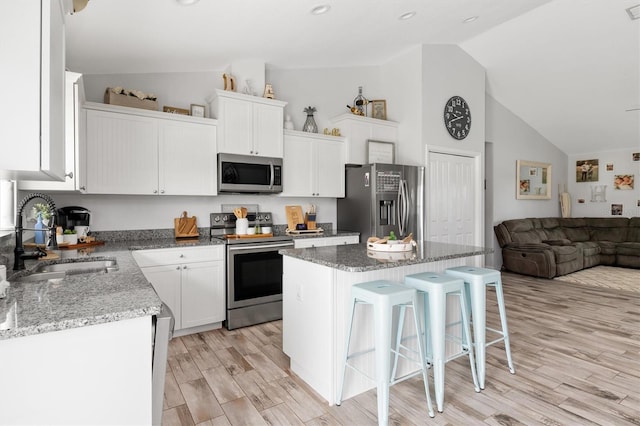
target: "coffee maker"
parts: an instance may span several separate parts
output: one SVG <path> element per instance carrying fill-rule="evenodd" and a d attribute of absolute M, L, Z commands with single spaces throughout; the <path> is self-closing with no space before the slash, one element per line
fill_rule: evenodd
<path fill-rule="evenodd" d="M 58 209 L 58 224 L 65 230 L 69 229 L 73 230 L 77 226 L 90 226 L 90 211 L 84 207 L 74 206 L 69 206 Z"/>

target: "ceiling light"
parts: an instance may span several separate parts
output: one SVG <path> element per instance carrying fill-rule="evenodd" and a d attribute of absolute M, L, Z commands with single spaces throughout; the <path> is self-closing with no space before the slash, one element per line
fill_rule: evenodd
<path fill-rule="evenodd" d="M 464 23 L 470 23 L 478 19 L 478 16 L 472 16 L 467 18 L 462 21 Z"/>
<path fill-rule="evenodd" d="M 627 12 L 630 18 L 630 19 L 635 20 L 640 19 L 640 4 L 633 6 L 626 9 Z"/>
<path fill-rule="evenodd" d="M 192 5 L 198 2 L 200 0 L 176 0 L 176 2 L 182 5 Z"/>
<path fill-rule="evenodd" d="M 416 12 L 414 11 L 410 11 L 402 14 L 397 18 L 400 20 L 407 20 L 413 18 L 416 14 Z"/>
<path fill-rule="evenodd" d="M 324 5 L 319 5 L 314 7 L 311 11 L 311 14 L 315 15 L 319 15 L 327 13 L 330 9 L 330 6 L 326 4 L 322 4 Z"/>

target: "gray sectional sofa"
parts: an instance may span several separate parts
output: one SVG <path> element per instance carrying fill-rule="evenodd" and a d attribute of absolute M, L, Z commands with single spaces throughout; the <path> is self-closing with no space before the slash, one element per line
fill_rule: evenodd
<path fill-rule="evenodd" d="M 640 217 L 626 218 L 532 218 L 508 220 L 496 225 L 494 229 L 502 251 L 503 269 L 530 276 L 549 278 L 564 275 L 597 265 L 606 265 L 636 268 L 640 268 Z"/>

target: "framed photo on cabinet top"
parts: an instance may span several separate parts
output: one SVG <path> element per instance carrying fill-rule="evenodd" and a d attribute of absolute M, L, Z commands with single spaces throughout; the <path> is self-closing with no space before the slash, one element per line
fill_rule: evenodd
<path fill-rule="evenodd" d="M 371 108 L 371 118 L 386 120 L 387 113 L 386 112 L 386 100 L 370 100 Z"/>
<path fill-rule="evenodd" d="M 191 104 L 190 107 L 190 115 L 196 117 L 200 117 L 204 118 L 205 112 L 205 108 L 203 105 Z"/>
<path fill-rule="evenodd" d="M 392 142 L 387 142 L 371 140 L 367 140 L 367 160 L 368 164 L 379 163 L 394 164 L 395 160 L 395 144 Z"/>

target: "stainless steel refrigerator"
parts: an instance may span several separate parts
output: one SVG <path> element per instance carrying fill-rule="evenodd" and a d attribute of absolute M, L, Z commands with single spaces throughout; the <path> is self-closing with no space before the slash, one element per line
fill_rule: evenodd
<path fill-rule="evenodd" d="M 360 233 L 360 242 L 365 242 L 371 236 L 383 237 L 389 235 L 392 230 L 399 239 L 413 233 L 413 239 L 420 242 L 424 240 L 424 202 L 425 168 L 421 166 L 412 166 L 376 163 L 362 166 L 347 166 L 346 170 L 345 191 L 345 198 L 338 199 L 337 206 L 337 228 L 341 230 L 356 231 Z"/>

